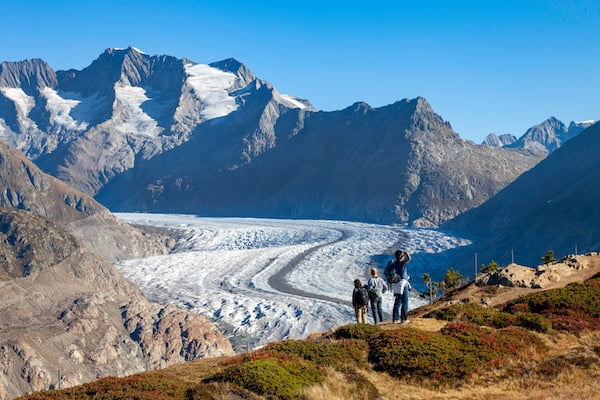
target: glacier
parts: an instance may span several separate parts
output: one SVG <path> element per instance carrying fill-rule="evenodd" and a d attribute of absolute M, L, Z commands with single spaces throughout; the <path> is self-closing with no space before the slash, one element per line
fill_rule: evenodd
<path fill-rule="evenodd" d="M 414 287 L 419 287 L 420 275 L 425 272 L 435 275 L 426 261 L 427 256 L 470 245 L 470 240 L 450 236 L 432 229 L 408 229 L 400 226 L 325 220 L 288 220 L 245 218 L 213 218 L 174 214 L 117 213 L 117 217 L 128 223 L 168 228 L 177 232 L 178 243 L 172 254 L 122 261 L 116 264 L 117 269 L 140 288 L 149 299 L 164 304 L 172 304 L 206 316 L 222 326 L 231 326 L 230 337 L 241 336 L 248 338 L 248 347 L 256 348 L 277 340 L 303 338 L 314 332 L 326 331 L 355 321 L 351 300 L 354 279 L 358 278 L 366 283 L 370 266 L 384 267 L 391 258 L 390 251 L 399 247 L 414 254 L 410 267 Z M 384 295 L 383 308 L 389 320 L 394 298 L 389 292 Z M 413 308 L 428 302 L 413 289 L 409 306 Z"/>

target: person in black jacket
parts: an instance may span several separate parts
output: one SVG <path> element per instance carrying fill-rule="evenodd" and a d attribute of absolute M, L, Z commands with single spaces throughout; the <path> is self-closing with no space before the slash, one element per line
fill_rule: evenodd
<path fill-rule="evenodd" d="M 367 324 L 367 307 L 369 300 L 367 289 L 363 287 L 362 283 L 358 278 L 354 282 L 354 287 L 352 299 L 352 304 L 354 308 L 356 317 L 357 323 Z"/>

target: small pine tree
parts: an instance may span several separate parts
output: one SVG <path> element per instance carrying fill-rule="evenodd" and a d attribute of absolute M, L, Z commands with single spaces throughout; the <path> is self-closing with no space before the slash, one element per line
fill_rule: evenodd
<path fill-rule="evenodd" d="M 548 250 L 545 256 L 541 258 L 542 262 L 545 264 L 556 261 L 553 250 Z"/>
<path fill-rule="evenodd" d="M 446 290 L 454 288 L 459 284 L 463 277 L 461 273 L 457 270 L 451 267 L 450 269 L 446 271 L 443 282 L 442 281 L 443 287 Z"/>
<path fill-rule="evenodd" d="M 483 264 L 482 263 L 481 271 L 484 273 L 492 273 L 496 271 L 499 267 L 497 263 L 493 260 L 486 266 Z"/>

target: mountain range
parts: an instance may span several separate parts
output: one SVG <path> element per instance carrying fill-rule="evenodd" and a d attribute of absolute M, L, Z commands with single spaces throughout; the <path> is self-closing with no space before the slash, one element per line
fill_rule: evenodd
<path fill-rule="evenodd" d="M 206 65 L 168 56 L 151 56 L 131 47 L 127 49 L 108 49 L 83 70 L 55 71 L 41 59 L 2 63 L 0 74 L 0 138 L 23 153 L 46 172 L 93 196 L 113 210 L 177 212 L 218 215 L 343 219 L 408 224 L 415 226 L 435 226 L 481 203 L 538 162 L 544 156 L 524 149 L 499 149 L 476 145 L 460 138 L 423 98 L 406 99 L 378 109 L 361 102 L 339 111 L 327 112 L 315 110 L 308 101 L 282 94 L 233 58 Z"/>
<path fill-rule="evenodd" d="M 518 148 L 522 148 L 549 154 L 557 149 L 566 142 L 576 136 L 588 127 L 594 124 L 593 120 L 578 122 L 571 121 L 568 126 L 554 117 L 550 117 L 541 123 L 530 128 L 519 138 L 511 134 L 497 135 L 492 133 L 485 138 L 482 144 L 488 146 L 495 147 Z"/>

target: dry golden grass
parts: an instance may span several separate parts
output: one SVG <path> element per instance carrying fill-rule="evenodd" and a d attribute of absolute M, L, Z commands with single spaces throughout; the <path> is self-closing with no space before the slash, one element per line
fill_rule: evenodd
<path fill-rule="evenodd" d="M 303 393 L 306 400 L 319 400 L 342 399 L 369 399 L 365 396 L 357 390 L 357 386 L 354 382 L 350 382 L 345 375 L 332 369 L 328 369 L 327 378 L 325 382 L 321 384 L 307 388 Z"/>

